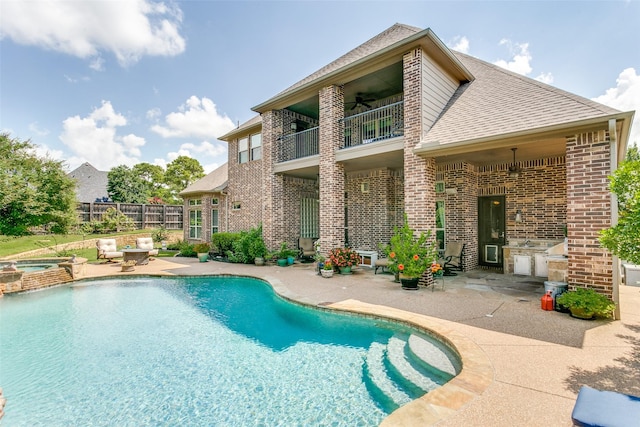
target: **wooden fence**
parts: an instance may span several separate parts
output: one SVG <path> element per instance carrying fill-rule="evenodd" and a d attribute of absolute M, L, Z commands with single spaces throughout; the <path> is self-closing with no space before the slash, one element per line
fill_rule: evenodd
<path fill-rule="evenodd" d="M 101 221 L 104 213 L 110 208 L 115 208 L 134 221 L 137 229 L 154 228 L 158 228 L 162 226 L 169 230 L 179 230 L 183 228 L 183 205 L 168 205 L 121 203 L 99 202 L 84 202 L 78 204 L 77 210 L 79 218 L 82 223 L 87 223 L 92 221 Z"/>

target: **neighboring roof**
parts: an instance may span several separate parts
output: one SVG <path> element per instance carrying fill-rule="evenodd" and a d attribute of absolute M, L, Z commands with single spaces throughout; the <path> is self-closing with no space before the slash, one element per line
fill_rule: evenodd
<path fill-rule="evenodd" d="M 204 177 L 190 185 L 179 193 L 180 196 L 207 193 L 222 192 L 227 185 L 228 177 L 228 164 L 225 163 Z"/>
<path fill-rule="evenodd" d="M 264 102 L 251 109 L 261 112 L 271 109 L 273 104 L 297 92 L 306 89 L 315 84 L 322 84 L 323 79 L 335 78 L 339 80 L 337 76 L 341 73 L 351 72 L 356 66 L 365 66 L 373 61 L 378 60 L 385 55 L 403 55 L 414 45 L 423 45 L 437 61 L 443 63 L 457 77 L 462 81 L 473 80 L 473 75 L 459 61 L 453 54 L 437 37 L 429 28 L 423 30 L 419 28 L 397 23 L 329 64 L 298 82 Z"/>
<path fill-rule="evenodd" d="M 68 176 L 76 180 L 76 197 L 79 202 L 93 202 L 97 199 L 102 199 L 108 197 L 107 187 L 108 183 L 108 172 L 104 171 L 100 171 L 93 167 L 90 163 L 86 162 L 68 174 Z"/>
<path fill-rule="evenodd" d="M 224 135 L 216 138 L 223 141 L 228 141 L 238 135 L 249 132 L 253 129 L 261 129 L 262 119 L 261 115 L 257 115 L 240 125 L 238 127 Z"/>
<path fill-rule="evenodd" d="M 435 123 L 422 140 L 422 147 L 426 144 L 437 144 L 441 146 L 450 143 L 478 140 L 556 126 L 619 114 L 620 111 L 510 71 L 462 53 L 454 53 L 474 75 L 476 79 L 460 86 Z"/>

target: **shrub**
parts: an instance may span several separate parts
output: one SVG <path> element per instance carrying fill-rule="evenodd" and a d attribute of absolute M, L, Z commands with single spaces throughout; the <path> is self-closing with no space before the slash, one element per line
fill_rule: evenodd
<path fill-rule="evenodd" d="M 159 243 L 163 242 L 161 241 L 165 241 L 169 238 L 169 234 L 168 232 L 164 226 L 160 226 L 160 227 L 156 229 L 152 232 L 151 236 L 154 242 Z"/>
<path fill-rule="evenodd" d="M 193 246 L 193 251 L 195 251 L 197 253 L 208 253 L 210 250 L 210 246 L 209 244 L 205 242 L 200 242 L 202 243 L 198 243 Z"/>
<path fill-rule="evenodd" d="M 211 250 L 214 255 L 222 256 L 224 255 L 226 256 L 229 251 L 233 252 L 233 242 L 240 237 L 240 233 L 222 232 L 220 233 L 214 233 L 211 238 Z"/>

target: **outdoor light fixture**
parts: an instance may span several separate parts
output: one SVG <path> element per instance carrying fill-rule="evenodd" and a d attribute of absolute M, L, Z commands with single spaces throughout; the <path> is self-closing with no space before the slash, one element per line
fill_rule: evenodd
<path fill-rule="evenodd" d="M 521 170 L 520 169 L 517 165 L 515 156 L 517 148 L 511 148 L 511 149 L 513 153 L 513 162 L 509 167 L 509 176 L 512 178 L 516 178 L 518 177 Z"/>
<path fill-rule="evenodd" d="M 516 212 L 515 218 L 515 222 L 520 223 L 522 222 L 522 214 L 521 210 L 518 209 Z"/>

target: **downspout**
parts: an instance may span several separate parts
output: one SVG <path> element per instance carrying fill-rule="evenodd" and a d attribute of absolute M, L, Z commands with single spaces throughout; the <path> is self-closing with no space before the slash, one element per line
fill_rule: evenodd
<path fill-rule="evenodd" d="M 613 302 L 615 303 L 614 318 L 620 320 L 621 317 L 619 291 L 620 281 L 621 283 L 620 270 L 620 261 L 617 255 L 612 255 L 612 292 Z M 610 166 L 611 174 L 612 176 L 618 167 L 618 141 L 616 129 L 616 119 L 609 119 L 609 126 L 610 150 Z M 617 196 L 614 192 L 610 192 L 611 202 L 611 226 L 617 225 L 618 221 L 618 203 Z"/>
<path fill-rule="evenodd" d="M 221 191 L 221 194 L 226 197 L 225 198 L 225 232 L 229 232 L 229 208 L 228 210 L 229 202 L 229 193 L 225 191 Z"/>

